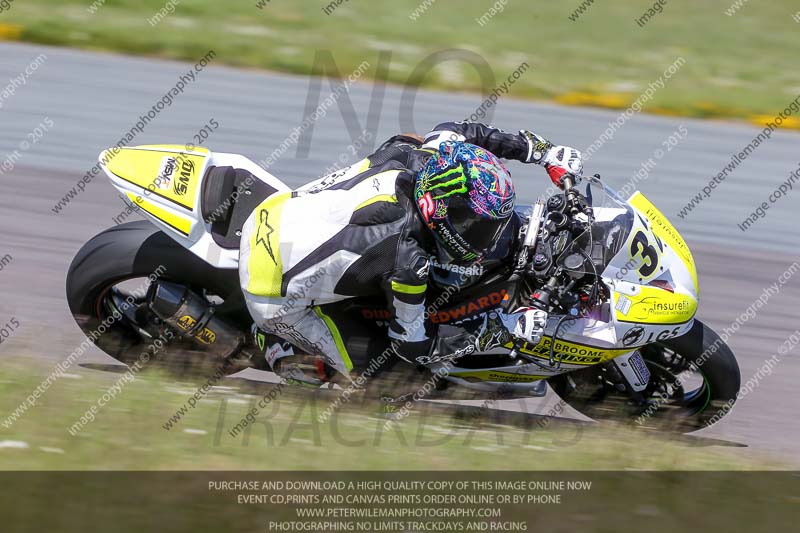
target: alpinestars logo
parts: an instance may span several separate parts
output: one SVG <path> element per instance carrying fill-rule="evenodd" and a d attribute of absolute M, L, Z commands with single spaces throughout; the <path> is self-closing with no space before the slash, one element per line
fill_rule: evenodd
<path fill-rule="evenodd" d="M 429 258 L 420 257 L 416 262 L 414 266 L 416 276 L 419 280 L 423 281 L 427 280 L 430 268 L 431 263 Z"/>
<path fill-rule="evenodd" d="M 466 266 L 448 263 L 440 263 L 435 258 L 431 258 L 431 264 L 433 267 L 445 270 L 454 273 L 467 276 L 482 276 L 484 272 L 483 266 L 477 264 Z"/>
<path fill-rule="evenodd" d="M 274 228 L 268 224 L 268 212 L 266 209 L 262 209 L 259 214 L 259 225 L 257 229 L 256 244 L 260 244 L 264 246 L 265 249 L 275 264 L 278 265 L 274 255 L 272 245 L 270 239 L 271 235 L 274 233 Z"/>

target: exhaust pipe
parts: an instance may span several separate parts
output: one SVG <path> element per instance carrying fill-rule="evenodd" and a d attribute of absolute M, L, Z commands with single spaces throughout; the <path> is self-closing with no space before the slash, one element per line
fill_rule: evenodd
<path fill-rule="evenodd" d="M 239 330 L 220 318 L 214 316 L 214 309 L 206 300 L 182 285 L 164 281 L 159 281 L 152 284 L 148 292 L 148 306 L 160 319 L 186 336 L 191 338 L 203 347 L 212 351 L 222 358 L 227 358 L 239 352 L 245 343 L 245 335 Z"/>

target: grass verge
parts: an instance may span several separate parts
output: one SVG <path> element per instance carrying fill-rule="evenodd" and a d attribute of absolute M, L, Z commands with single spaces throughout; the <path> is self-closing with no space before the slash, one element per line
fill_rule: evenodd
<path fill-rule="evenodd" d="M 15 2 L 5 13 L 0 38 L 194 61 L 202 50 L 215 49 L 219 62 L 309 75 L 317 51 L 330 50 L 340 72 L 345 76 L 365 60 L 372 65 L 367 76 L 377 76 L 380 50 L 385 53 L 381 77 L 403 85 L 413 79 L 422 86 L 459 91 L 478 91 L 482 85 L 474 67 L 462 61 L 446 60 L 415 78 L 414 71 L 437 51 L 456 48 L 469 51 L 471 59 L 488 62 L 499 85 L 524 62 L 531 65 L 509 90 L 510 96 L 561 101 L 566 104 L 626 108 L 679 57 L 687 62 L 645 106 L 645 112 L 706 117 L 737 117 L 760 124 L 786 107 L 800 93 L 800 73 L 793 62 L 800 47 L 797 5 L 791 0 L 779 0 L 744 6 L 731 16 L 726 13 L 732 0 L 671 0 L 643 26 L 637 22 L 650 5 L 630 2 L 595 3 L 577 17 L 573 16 L 580 2 L 530 2 L 465 0 L 456 7 L 448 2 L 399 0 L 389 3 L 352 0 L 331 9 L 327 2 L 290 2 L 283 0 L 264 2 L 229 2 L 223 6 L 212 0 L 196 0 L 184 3 L 159 0 L 39 0 L 35 2 Z M 160 10 L 167 14 L 153 23 Z"/>
<path fill-rule="evenodd" d="M 583 425 L 555 420 L 528 428 L 453 418 L 449 415 L 420 409 L 388 429 L 375 407 L 350 405 L 323 424 L 317 420 L 333 397 L 312 400 L 310 395 L 287 392 L 259 412 L 250 429 L 233 437 L 228 433 L 273 386 L 265 385 L 256 390 L 233 378 L 217 384 L 177 421 L 169 422 L 203 383 L 178 382 L 161 375 L 144 372 L 119 390 L 74 437 L 68 430 L 121 377 L 116 374 L 78 369 L 55 382 L 26 413 L 9 427 L 0 424 L 0 470 L 474 470 L 713 470 L 781 468 L 778 464 L 754 456 L 752 451 L 705 444 L 700 441 L 606 425 Z M 6 362 L 0 370 L 0 423 L 36 388 L 50 369 L 31 367 L 30 361 Z"/>

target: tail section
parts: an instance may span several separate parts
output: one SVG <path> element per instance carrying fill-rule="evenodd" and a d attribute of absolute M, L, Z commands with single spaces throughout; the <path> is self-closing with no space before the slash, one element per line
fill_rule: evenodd
<path fill-rule="evenodd" d="M 202 213 L 209 211 L 208 206 L 203 207 L 204 189 L 220 175 L 211 171 L 218 167 L 234 167 L 252 176 L 252 181 L 267 184 L 270 191 L 288 191 L 289 187 L 245 157 L 233 154 L 213 153 L 205 148 L 199 147 L 192 149 L 175 145 L 149 145 L 125 148 L 115 147 L 105 150 L 99 157 L 100 164 L 117 189 L 148 218 L 178 242 L 211 264 L 220 268 L 236 268 L 238 264 L 238 247 L 214 238 L 213 229 L 219 225 L 218 216 L 207 220 Z M 225 211 L 237 201 L 236 194 L 228 200 Z"/>

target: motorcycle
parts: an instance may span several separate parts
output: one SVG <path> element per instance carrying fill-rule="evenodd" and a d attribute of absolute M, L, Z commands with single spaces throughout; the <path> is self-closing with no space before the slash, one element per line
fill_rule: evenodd
<path fill-rule="evenodd" d="M 713 330 L 696 318 L 699 289 L 695 263 L 687 244 L 670 222 L 640 191 L 624 201 L 596 175 L 585 177 L 583 192 L 572 177 L 564 180 L 564 189 L 531 205 L 517 206 L 514 242 L 498 243 L 481 263 L 468 266 L 431 262 L 428 302 L 438 303 L 427 315 L 432 323 L 469 332 L 477 341 L 466 348 L 448 350 L 446 340 L 438 342 L 436 351 L 403 368 L 441 377 L 436 387 L 439 397 L 534 397 L 544 397 L 549 385 L 562 400 L 588 417 L 636 422 L 639 426 L 693 431 L 716 421 L 730 411 L 740 386 L 740 372 L 733 352 Z M 102 351 L 130 366 L 152 351 L 161 364 L 190 367 L 201 361 L 224 363 L 229 374 L 248 367 L 265 370 L 264 349 L 301 351 L 271 336 L 248 334 L 253 324 L 240 289 L 237 266 L 242 225 L 257 205 L 271 195 L 291 191 L 285 183 L 244 156 L 169 145 L 106 149 L 99 157 L 101 166 L 112 183 L 146 219 L 117 225 L 89 239 L 73 259 L 66 281 L 67 300 L 77 323 Z M 549 312 L 542 341 L 534 346 L 511 337 L 499 325 L 498 310 L 532 306 Z M 389 319 L 384 300 L 362 297 L 335 303 L 348 318 L 379 328 Z M 296 194 L 311 193 L 360 172 L 363 161 L 297 189 Z M 131 292 L 130 287 L 149 277 L 148 290 Z M 513 254 L 495 252 L 513 246 Z M 160 350 L 144 350 L 156 343 Z"/>

